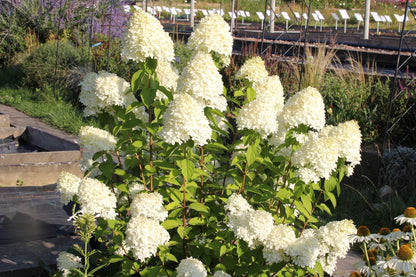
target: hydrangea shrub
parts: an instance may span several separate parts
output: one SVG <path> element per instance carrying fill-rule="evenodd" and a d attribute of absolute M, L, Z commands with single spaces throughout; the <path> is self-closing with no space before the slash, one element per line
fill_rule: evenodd
<path fill-rule="evenodd" d="M 75 204 L 73 219 L 86 247 L 75 246 L 75 254 L 82 259 L 82 265 L 64 269 L 75 274 L 99 274 L 154 276 L 284 276 L 322 275 L 334 272 L 337 259 L 344 257 L 349 249 L 349 235 L 356 232 L 353 221 L 345 220 L 321 224 L 315 214 L 317 210 L 329 213 L 340 192 L 340 183 L 345 174 L 350 174 L 360 159 L 361 134 L 357 122 L 351 121 L 335 126 L 326 126 L 323 99 L 315 88 L 307 88 L 286 99 L 278 76 L 269 76 L 260 57 L 247 61 L 237 74 L 243 86 L 238 90 L 225 92 L 219 70 L 229 63 L 232 52 L 232 37 L 228 24 L 215 14 L 204 18 L 191 36 L 188 46 L 195 52 L 190 62 L 179 75 L 173 68 L 173 46 L 157 20 L 145 12 L 138 11 L 133 16 L 123 40 L 122 51 L 123 57 L 137 62 L 140 68 L 128 82 L 105 72 L 88 74 L 82 84 L 81 102 L 86 106 L 85 116 L 96 115 L 109 130 L 97 130 L 87 127 L 80 131 L 80 141 L 85 152 L 82 165 L 86 176 L 82 179 L 63 173 L 57 184 L 64 203 L 72 199 Z"/>

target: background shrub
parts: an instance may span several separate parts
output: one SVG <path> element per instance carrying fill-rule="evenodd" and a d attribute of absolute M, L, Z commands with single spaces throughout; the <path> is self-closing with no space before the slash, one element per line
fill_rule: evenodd
<path fill-rule="evenodd" d="M 24 81 L 27 86 L 33 88 L 50 88 L 59 84 L 65 87 L 64 83 L 66 74 L 72 67 L 79 66 L 81 62 L 81 56 L 79 50 L 70 43 L 66 41 L 63 42 L 59 41 L 51 41 L 41 45 L 33 51 L 33 53 L 26 58 L 22 65 L 24 74 L 25 74 Z"/>

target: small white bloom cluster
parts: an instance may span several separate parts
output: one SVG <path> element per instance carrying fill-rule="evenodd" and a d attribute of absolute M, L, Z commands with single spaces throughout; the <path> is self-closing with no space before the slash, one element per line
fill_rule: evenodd
<path fill-rule="evenodd" d="M 84 178 L 81 183 L 78 190 L 77 194 L 79 201 L 81 205 L 81 213 L 87 213 L 102 217 L 105 219 L 115 219 L 116 215 L 116 211 L 115 211 L 117 199 L 114 193 L 103 183 L 96 179 L 90 178 Z"/>
<path fill-rule="evenodd" d="M 68 172 L 61 172 L 61 173 L 57 181 L 57 189 L 59 192 L 61 197 L 60 199 L 61 203 L 66 204 L 68 204 L 73 198 L 73 197 L 78 191 L 79 186 L 81 182 L 81 178 L 80 178 L 75 175 Z"/>
<path fill-rule="evenodd" d="M 205 145 L 211 137 L 212 131 L 209 125 L 209 122 L 204 113 L 204 107 L 196 100 L 192 96 L 188 94 L 181 93 L 176 95 L 175 99 L 169 105 L 164 115 L 163 121 L 164 125 L 162 129 L 159 133 L 165 142 L 172 144 L 185 142 L 191 138 L 193 139 L 196 145 Z"/>
<path fill-rule="evenodd" d="M 225 208 L 229 220 L 227 224 L 233 231 L 236 237 L 247 242 L 249 247 L 253 248 L 259 245 L 263 245 L 263 256 L 269 264 L 284 262 L 291 262 L 301 267 L 309 267 L 314 268 L 317 261 L 321 262 L 324 269 L 331 274 L 335 269 L 337 259 L 345 257 L 350 245 L 350 235 L 356 233 L 356 228 L 351 220 L 346 220 L 331 222 L 317 230 L 310 229 L 306 229 L 300 237 L 297 237 L 293 227 L 285 224 L 274 225 L 274 221 L 272 215 L 266 211 L 260 210 L 254 210 L 246 200 L 239 194 L 233 194 L 228 198 Z"/>
<path fill-rule="evenodd" d="M 361 157 L 360 151 L 361 147 L 361 133 L 358 125 L 356 121 L 349 121 L 335 126 L 325 126 L 323 130 L 319 133 L 311 131 L 300 148 L 293 154 L 293 165 L 299 168 L 297 175 L 306 183 L 310 181 L 316 182 L 323 178 L 328 178 L 336 167 L 339 158 L 345 158 L 347 165 L 347 175 L 351 175 L 355 166 L 360 163 Z"/>
<path fill-rule="evenodd" d="M 158 192 L 154 192 L 150 193 L 140 193 L 136 195 L 130 206 L 131 217 L 137 217 L 141 216 L 152 219 L 156 221 L 161 222 L 167 218 L 168 214 L 167 210 L 163 207 L 163 197 Z"/>
<path fill-rule="evenodd" d="M 191 257 L 181 260 L 181 261 L 176 269 L 178 277 L 203 277 L 207 276 L 207 272 L 203 264 L 200 260 Z"/>
<path fill-rule="evenodd" d="M 325 117 L 325 107 L 324 102 L 322 96 L 316 88 L 308 87 L 298 92 L 294 95 L 288 99 L 284 106 L 282 114 L 282 122 L 284 122 L 286 128 L 288 129 L 299 126 L 300 124 L 304 124 L 313 129 L 320 131 L 324 126 L 326 122 Z"/>
<path fill-rule="evenodd" d="M 148 258 L 155 255 L 159 246 L 167 243 L 170 238 L 169 234 L 160 223 L 166 219 L 168 215 L 168 213 L 163 205 L 163 197 L 157 192 L 146 193 L 146 192 L 136 194 L 130 207 L 131 218 L 127 225 L 125 244 L 125 249 L 132 250 L 133 256 L 143 262 Z"/>
<path fill-rule="evenodd" d="M 174 60 L 174 51 L 173 42 L 168 33 L 164 31 L 163 27 L 158 19 L 149 13 L 140 10 L 136 10 L 131 17 L 128 23 L 127 28 L 123 36 L 122 40 L 121 57 L 125 60 L 132 60 L 138 62 L 144 62 L 147 57 L 153 58 L 159 61 L 163 60 L 164 61 L 169 62 Z"/>
<path fill-rule="evenodd" d="M 268 76 L 263 60 L 258 56 L 247 61 L 239 71 L 240 78 L 246 78 L 253 82 L 253 88 L 256 93 L 256 99 L 244 105 L 241 109 L 236 119 L 238 128 L 241 129 L 250 129 L 258 132 L 265 138 L 270 135 L 277 133 L 279 129 L 278 116 L 282 111 L 284 102 L 283 89 L 280 79 L 277 75 L 273 76 Z M 253 72 L 252 73 L 253 67 L 260 67 L 257 71 Z"/>
<path fill-rule="evenodd" d="M 265 82 L 265 81 L 269 75 L 268 71 L 266 70 L 264 62 L 261 57 L 256 56 L 247 60 L 243 65 L 238 71 L 235 76 L 238 79 L 246 79 L 253 83 L 257 83 L 257 82 L 261 83 Z"/>
<path fill-rule="evenodd" d="M 183 70 L 181 74 L 181 78 L 178 80 L 177 91 L 179 93 L 185 93 L 189 94 L 199 101 L 205 106 L 209 106 L 217 109 L 221 111 L 225 111 L 227 107 L 227 103 L 223 94 L 223 90 L 222 77 L 217 68 L 210 54 L 202 52 L 197 52 L 188 64 Z"/>
<path fill-rule="evenodd" d="M 227 224 L 233 231 L 237 238 L 241 239 L 247 242 L 249 247 L 253 248 L 265 240 L 273 228 L 274 223 L 273 216 L 269 212 L 261 210 L 254 210 L 240 194 L 234 194 L 229 197 L 225 206 L 225 210 L 227 211 L 229 220 Z"/>
<path fill-rule="evenodd" d="M 230 61 L 231 56 L 233 47 L 233 38 L 228 24 L 221 16 L 216 14 L 212 14 L 203 18 L 195 28 L 193 32 L 189 38 L 187 45 L 194 50 L 203 52 L 208 53 L 214 52 L 219 55 L 220 59 L 223 64 L 228 65 Z"/>
<path fill-rule="evenodd" d="M 132 249 L 131 250 L 135 258 L 143 262 L 147 259 L 155 255 L 159 246 L 166 244 L 170 240 L 170 236 L 166 229 L 162 226 L 156 221 L 152 219 L 141 216 L 137 216 L 131 218 L 127 225 L 125 243 L 128 249 Z"/>
<path fill-rule="evenodd" d="M 179 76 L 178 70 L 172 65 L 172 63 L 161 60 L 159 60 L 155 72 L 156 72 L 159 83 L 159 85 L 164 87 L 170 91 L 175 92 L 176 89 Z M 167 96 L 160 91 L 157 91 L 156 98 L 158 100 L 165 99 L 166 97 Z"/>
<path fill-rule="evenodd" d="M 338 143 L 336 139 L 332 137 L 323 137 L 315 136 L 304 143 L 293 155 L 293 165 L 299 168 L 297 172 L 298 176 L 307 183 L 308 181 L 317 182 L 322 178 L 328 179 L 335 168 L 336 168 L 339 151 Z"/>
<path fill-rule="evenodd" d="M 70 275 L 72 269 L 81 268 L 84 266 L 81 263 L 81 257 L 76 256 L 68 252 L 63 251 L 65 252 L 60 252 L 57 258 L 57 269 L 62 272 L 62 276 L 66 277 Z"/>
<path fill-rule="evenodd" d="M 80 128 L 79 136 L 79 140 L 81 147 L 85 148 L 94 153 L 101 151 L 110 151 L 116 148 L 117 139 L 111 134 L 107 131 L 95 127 L 89 126 L 84 126 Z"/>
<path fill-rule="evenodd" d="M 100 71 L 98 74 L 93 72 L 87 74 L 84 79 L 80 84 L 81 85 L 80 102 L 85 105 L 84 114 L 86 116 L 95 115 L 103 111 L 112 113 L 112 106 L 125 106 L 126 101 L 126 97 L 134 97 L 131 92 L 129 94 L 130 85 L 129 83 L 115 74 L 103 71 Z"/>

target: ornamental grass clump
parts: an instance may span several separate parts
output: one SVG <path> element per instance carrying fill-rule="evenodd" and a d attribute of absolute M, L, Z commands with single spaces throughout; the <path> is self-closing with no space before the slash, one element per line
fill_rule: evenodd
<path fill-rule="evenodd" d="M 241 85 L 234 91 L 225 91 L 219 71 L 232 53 L 232 37 L 226 22 L 220 16 L 207 16 L 195 29 L 187 45 L 194 52 L 191 60 L 178 76 L 173 66 L 172 44 L 153 16 L 138 10 L 132 17 L 123 40 L 122 58 L 137 62 L 137 70 L 129 82 L 104 73 L 87 75 L 81 85 L 83 102 L 88 111 L 84 116 L 97 116 L 103 129 L 87 127 L 80 130 L 80 143 L 83 149 L 82 168 L 86 176 L 78 179 L 65 173 L 59 178 L 58 187 L 64 203 L 74 202 L 74 225 L 84 244 L 75 246 L 71 251 L 76 257 L 73 268 L 57 267 L 64 274 L 68 272 L 84 276 L 273 276 L 303 276 L 333 274 L 338 258 L 345 257 L 356 229 L 351 219 L 322 223 L 315 215 L 317 211 L 331 213 L 331 208 L 336 206 L 343 175 L 351 173 L 360 160 L 361 133 L 357 123 L 353 120 L 334 126 L 326 125 L 322 97 L 316 89 L 310 87 L 285 100 L 279 76 L 268 74 L 261 56 L 248 60 L 237 74 Z M 96 80 L 105 76 L 102 87 Z"/>

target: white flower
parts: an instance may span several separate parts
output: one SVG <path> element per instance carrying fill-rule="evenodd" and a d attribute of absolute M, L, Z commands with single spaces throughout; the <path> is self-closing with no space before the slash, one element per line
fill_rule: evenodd
<path fill-rule="evenodd" d="M 177 84 L 179 76 L 178 70 L 172 65 L 172 63 L 161 60 L 158 63 L 155 71 L 157 75 L 157 77 L 159 81 L 159 85 L 164 87 L 168 90 L 172 92 L 172 93 L 176 91 Z M 165 97 L 167 96 L 160 91 L 157 91 L 156 98 L 157 99 L 159 100 L 167 98 Z"/>
<path fill-rule="evenodd" d="M 68 172 L 61 172 L 61 173 L 57 181 L 57 188 L 61 196 L 60 200 L 62 204 L 67 204 L 72 200 L 74 195 L 77 193 L 79 186 L 81 182 L 81 179 L 75 175 Z"/>
<path fill-rule="evenodd" d="M 288 259 L 284 252 L 286 248 L 290 246 L 296 239 L 296 235 L 292 227 L 282 224 L 277 225 L 273 227 L 271 231 L 266 238 L 262 243 L 264 247 L 263 250 L 263 256 L 269 264 L 276 263 L 287 260 Z"/>
<path fill-rule="evenodd" d="M 393 269 L 397 271 L 397 275 L 403 275 L 407 276 L 410 273 L 415 273 L 414 267 L 416 266 L 416 257 L 413 252 L 413 251 L 410 247 L 406 245 L 402 245 L 398 251 L 397 252 L 397 256 L 393 257 L 384 263 L 384 268 L 388 268 Z"/>
<path fill-rule="evenodd" d="M 298 92 L 294 95 L 285 103 L 282 114 L 282 121 L 286 125 L 288 129 L 299 126 L 300 124 L 304 124 L 318 131 L 319 131 L 324 127 L 325 123 L 325 107 L 323 99 L 320 93 L 315 88 L 309 87 Z"/>
<path fill-rule="evenodd" d="M 72 269 L 81 268 L 84 266 L 81 263 L 81 257 L 76 256 L 68 252 L 60 252 L 58 257 L 57 258 L 57 267 L 59 271 L 62 271 L 62 276 L 66 277 L 70 275 Z"/>
<path fill-rule="evenodd" d="M 123 36 L 122 41 L 121 55 L 124 60 L 132 60 L 138 62 L 144 62 L 148 57 L 169 62 L 174 60 L 174 53 L 173 42 L 168 33 L 164 31 L 163 27 L 158 19 L 152 15 L 141 10 L 136 10 L 128 22 L 127 29 Z"/>
<path fill-rule="evenodd" d="M 177 88 L 177 93 L 185 93 L 189 94 L 206 106 L 209 104 L 215 104 L 216 100 L 222 97 L 225 99 L 223 95 L 223 88 L 222 77 L 217 68 L 210 54 L 202 52 L 197 52 L 192 58 L 188 65 L 184 68 L 178 81 Z M 220 110 L 225 112 L 225 109 Z"/>
<path fill-rule="evenodd" d="M 395 217 L 395 221 L 400 224 L 402 225 L 405 224 L 409 224 L 413 226 L 416 226 L 416 209 L 413 207 L 408 207 L 404 212 L 402 215 Z"/>
<path fill-rule="evenodd" d="M 207 53 L 214 52 L 219 55 L 220 59 L 223 64 L 228 65 L 232 54 L 233 44 L 233 38 L 228 23 L 220 16 L 216 14 L 212 14 L 203 18 L 195 28 L 188 40 L 187 45 L 191 48 L 197 51 L 201 51 Z"/>
<path fill-rule="evenodd" d="M 297 265 L 301 267 L 309 267 L 313 268 L 321 252 L 321 245 L 319 239 L 314 236 L 314 232 L 311 230 L 308 232 L 311 234 L 307 234 L 308 229 L 304 231 L 301 237 L 295 240 L 290 246 L 285 249 L 285 254 L 290 256 L 293 262 Z"/>
<path fill-rule="evenodd" d="M 338 150 L 338 143 L 336 139 L 332 137 L 312 137 L 304 143 L 293 155 L 292 160 L 294 166 L 299 168 L 297 171 L 297 175 L 306 183 L 311 182 L 318 182 L 322 178 L 328 179 L 331 175 L 332 171 L 336 169 L 339 151 Z"/>
<path fill-rule="evenodd" d="M 216 271 L 213 275 L 213 277 L 231 277 L 231 275 L 223 271 Z"/>
<path fill-rule="evenodd" d="M 163 197 L 157 192 L 150 193 L 140 193 L 136 195 L 132 202 L 130 206 L 130 210 L 132 217 L 136 217 L 140 216 L 152 219 L 158 222 L 162 222 L 167 218 L 168 214 L 167 210 L 163 207 Z"/>
<path fill-rule="evenodd" d="M 107 131 L 95 127 L 89 126 L 83 126 L 80 130 L 79 135 L 80 143 L 81 147 L 86 148 L 93 153 L 101 151 L 109 151 L 114 150 L 116 146 L 117 140 L 114 136 Z"/>
<path fill-rule="evenodd" d="M 256 56 L 247 60 L 243 65 L 238 71 L 235 76 L 238 79 L 246 79 L 253 83 L 262 83 L 266 81 L 269 75 L 267 70 L 266 70 L 264 62 L 261 57 Z"/>
<path fill-rule="evenodd" d="M 207 272 L 203 264 L 200 260 L 191 257 L 181 260 L 181 261 L 176 269 L 178 274 L 176 275 L 179 277 L 203 277 L 207 276 Z"/>
<path fill-rule="evenodd" d="M 146 190 L 145 189 L 145 186 L 142 184 L 137 182 L 133 182 L 133 183 L 129 185 L 129 191 L 132 198 L 134 199 L 135 196 L 142 191 Z"/>
<path fill-rule="evenodd" d="M 155 220 L 139 216 L 137 217 L 132 217 L 127 225 L 125 243 L 131 250 L 135 258 L 143 262 L 148 258 L 156 255 L 157 250 L 160 245 L 165 245 L 169 241 L 170 237 L 168 232 L 157 222 Z"/>
<path fill-rule="evenodd" d="M 353 169 L 361 160 L 361 152 L 360 154 L 361 146 L 361 133 L 357 122 L 353 120 L 341 123 L 337 126 L 326 126 L 323 132 L 327 132 L 327 135 L 334 137 L 338 141 L 339 149 L 339 157 L 346 159 L 346 162 L 350 163 L 350 165 Z M 351 170 L 348 174 L 352 174 Z"/>
<path fill-rule="evenodd" d="M 130 87 L 129 83 L 115 74 L 103 71 L 100 71 L 98 74 L 94 73 L 88 73 L 80 84 L 81 85 L 80 102 L 85 105 L 84 114 L 86 116 L 94 115 L 104 111 L 111 113 L 113 113 L 112 106 L 125 106 L 125 98 L 133 96 L 129 91 Z"/>
<path fill-rule="evenodd" d="M 273 75 L 266 78 L 264 82 L 257 82 L 253 84 L 253 88 L 256 92 L 256 99 L 262 99 L 271 103 L 274 105 L 274 109 L 278 112 L 282 111 L 284 104 L 284 91 L 280 79 L 278 75 Z"/>
<path fill-rule="evenodd" d="M 246 214 L 251 211 L 254 210 L 244 197 L 240 194 L 233 193 L 227 200 L 227 202 L 224 208 L 230 214 L 228 215 L 236 216 L 240 216 Z"/>
<path fill-rule="evenodd" d="M 265 99 L 256 99 L 244 105 L 241 109 L 236 119 L 237 125 L 239 129 L 248 129 L 256 131 L 264 138 L 265 138 L 269 135 L 278 131 L 278 124 L 276 116 L 278 112 L 273 102 L 270 102 Z"/>
<path fill-rule="evenodd" d="M 204 113 L 203 106 L 191 96 L 187 94 L 183 93 L 176 95 L 175 99 L 169 105 L 164 115 L 163 121 L 164 125 L 160 133 L 163 140 L 170 144 L 183 143 L 192 138 L 196 145 L 205 145 L 211 137 L 212 131 L 209 125 L 209 122 Z"/>
<path fill-rule="evenodd" d="M 117 200 L 115 194 L 103 183 L 98 180 L 90 178 L 84 178 L 81 183 L 77 195 L 81 205 L 81 210 L 83 213 L 87 213 L 95 215 L 102 217 L 106 219 L 115 219 L 116 215 L 115 209 Z"/>

